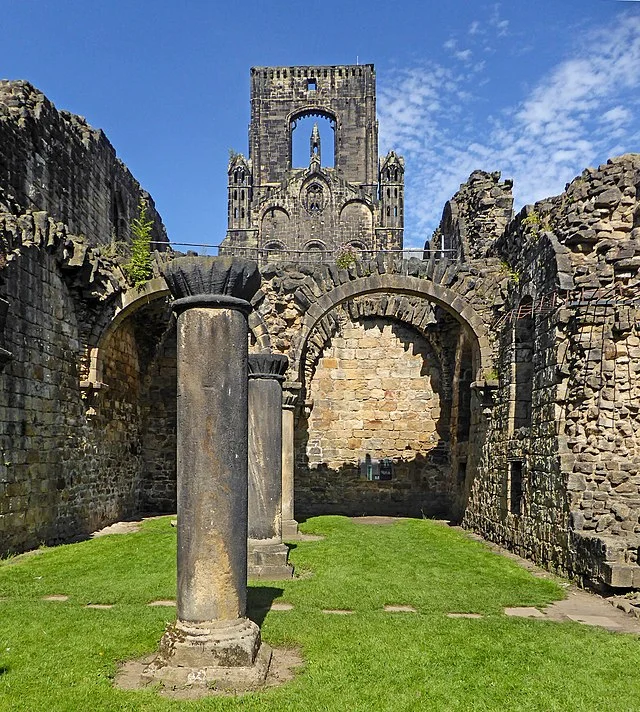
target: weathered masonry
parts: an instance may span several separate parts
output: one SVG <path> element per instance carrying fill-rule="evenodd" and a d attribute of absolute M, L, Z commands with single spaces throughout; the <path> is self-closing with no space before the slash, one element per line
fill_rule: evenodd
<path fill-rule="evenodd" d="M 440 226 L 425 244 L 421 259 L 406 260 L 386 248 L 402 248 L 402 222 L 386 223 L 386 201 L 402 198 L 403 162 L 394 154 L 377 161 L 373 67 L 284 67 L 252 69 L 252 117 L 249 159 L 235 156 L 230 165 L 228 253 L 251 248 L 260 259 L 260 286 L 251 299 L 249 353 L 286 355 L 289 364 L 282 387 L 282 530 L 291 533 L 296 513 L 393 514 L 448 517 L 542 564 L 590 584 L 624 588 L 640 587 L 640 324 L 637 295 L 640 285 L 640 155 L 630 153 L 584 171 L 559 195 L 513 213 L 512 186 L 497 173 L 474 172 L 445 206 Z M 157 255 L 156 276 L 140 291 L 127 284 L 119 261 L 109 250 L 112 232 L 126 237 L 141 191 L 101 133 L 55 108 L 28 84 L 4 82 L 0 96 L 1 167 L 0 284 L 2 288 L 0 426 L 0 540 L 3 553 L 67 539 L 136 512 L 173 511 L 176 504 L 176 326 L 163 272 L 172 252 Z M 326 140 L 310 127 L 306 168 L 292 165 L 292 125 L 307 115 L 336 122 L 333 166 L 323 166 Z M 343 217 L 348 208 L 368 218 L 359 246 Z M 164 234 L 160 218 L 153 211 L 158 239 Z"/>
<path fill-rule="evenodd" d="M 228 170 L 228 233 L 224 244 L 238 254 L 260 255 L 263 260 L 294 258 L 301 253 L 315 253 L 317 257 L 340 250 L 360 252 L 401 248 L 404 219 L 404 160 L 392 152 L 379 162 L 375 75 L 373 65 L 346 66 L 292 67 L 254 67 L 251 71 L 251 120 L 249 132 L 249 158 L 235 153 L 230 160 Z M 304 135 L 302 156 L 296 162 L 294 133 L 305 130 L 309 131 Z M 317 124 L 325 125 L 324 139 Z"/>

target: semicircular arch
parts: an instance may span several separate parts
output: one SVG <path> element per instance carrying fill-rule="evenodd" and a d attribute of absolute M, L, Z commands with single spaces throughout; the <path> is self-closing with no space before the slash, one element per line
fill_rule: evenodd
<path fill-rule="evenodd" d="M 102 323 L 97 332 L 93 334 L 92 342 L 94 345 L 90 350 L 89 383 L 102 383 L 103 366 L 102 361 L 102 349 L 109 338 L 123 322 L 148 305 L 157 301 L 171 296 L 170 291 L 163 277 L 155 277 L 140 288 L 132 288 L 123 293 L 115 310 L 107 321 Z M 271 351 L 271 342 L 267 327 L 262 317 L 256 310 L 251 310 L 248 319 L 249 328 L 260 350 L 265 351 Z"/>
<path fill-rule="evenodd" d="M 290 355 L 292 379 L 304 382 L 304 364 L 307 345 L 314 328 L 324 317 L 336 307 L 356 297 L 380 293 L 399 294 L 421 297 L 441 307 L 466 328 L 473 344 L 473 367 L 476 380 L 486 377 L 493 368 L 492 350 L 489 338 L 487 325 L 467 300 L 456 292 L 432 281 L 409 276 L 393 274 L 380 274 L 362 277 L 340 285 L 320 297 L 310 305 L 303 318 L 297 342 Z"/>

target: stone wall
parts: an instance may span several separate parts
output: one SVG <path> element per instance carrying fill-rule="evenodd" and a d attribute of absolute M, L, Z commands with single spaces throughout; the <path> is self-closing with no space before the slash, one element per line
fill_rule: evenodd
<path fill-rule="evenodd" d="M 136 364 L 131 340 L 123 338 L 106 351 L 107 372 L 117 371 L 113 389 L 97 420 L 92 420 L 80 379 L 83 345 L 75 298 L 63 278 L 55 258 L 33 244 L 9 262 L 2 273 L 6 297 L 11 304 L 4 330 L 4 344 L 12 356 L 5 366 L 0 394 L 0 527 L 3 553 L 68 539 L 135 512 L 135 492 L 138 469 L 136 449 L 132 444 L 137 434 L 134 401 L 136 397 L 134 371 Z"/>
<path fill-rule="evenodd" d="M 119 160 L 103 133 L 90 128 L 83 119 L 59 111 L 27 82 L 0 82 L 0 139 L 4 148 L 0 160 L 0 287 L 2 291 L 0 327 L 1 388 L 0 393 L 0 554 L 16 551 L 85 534 L 139 510 L 141 500 L 143 367 L 155 335 L 134 322 L 125 322 L 101 343 L 102 381 L 91 380 L 92 356 L 128 285 L 111 247 L 113 239 L 128 240 L 128 221 L 137 215 L 139 199 L 147 195 Z M 155 238 L 167 241 L 162 223 L 150 202 Z"/>
<path fill-rule="evenodd" d="M 438 357 L 426 339 L 413 330 L 387 318 L 369 317 L 352 322 L 343 311 L 341 327 L 323 350 L 307 389 L 308 419 L 300 425 L 296 464 L 296 504 L 303 513 L 336 512 L 348 514 L 438 514 L 448 510 L 448 407 L 444 407 L 443 378 Z M 390 481 L 367 481 L 364 470 L 367 455 L 374 460 L 389 459 L 393 461 L 393 475 Z"/>
<path fill-rule="evenodd" d="M 637 385 L 639 366 L 638 315 L 635 304 L 640 256 L 636 245 L 639 222 L 640 157 L 632 155 L 617 158 L 598 168 L 585 171 L 559 196 L 524 208 L 495 246 L 505 258 L 511 281 L 501 326 L 498 371 L 500 385 L 492 415 L 495 425 L 489 439 L 489 460 L 479 471 L 466 517 L 467 525 L 533 559 L 590 582 L 622 587 L 640 584 L 638 560 L 640 506 L 636 434 L 638 430 Z M 532 324 L 531 419 L 523 428 L 515 416 L 518 404 L 518 333 L 526 319 Z M 511 495 L 513 463 L 521 463 L 521 496 L 516 507 Z"/>
<path fill-rule="evenodd" d="M 140 510 L 144 512 L 174 512 L 176 507 L 176 456 L 177 366 L 176 355 L 177 351 L 175 321 L 167 316 L 164 329 L 149 363 L 145 376 L 142 402 L 143 424 L 142 452 L 143 464 L 140 500 Z M 146 321 L 147 315 L 143 311 L 139 317 Z M 167 307 L 165 302 L 164 310 L 166 314 Z"/>
<path fill-rule="evenodd" d="M 106 244 L 114 240 L 128 240 L 130 221 L 137 216 L 140 197 L 145 197 L 149 203 L 149 215 L 154 221 L 153 240 L 167 242 L 166 232 L 149 194 L 143 191 L 124 164 L 117 159 L 115 151 L 103 132 L 88 125 L 84 118 L 57 109 L 45 96 L 27 82 L 0 80 L 0 210 L 18 215 L 27 210 L 46 212 L 56 220 L 65 223 L 71 233 L 84 236 L 89 245 Z"/>

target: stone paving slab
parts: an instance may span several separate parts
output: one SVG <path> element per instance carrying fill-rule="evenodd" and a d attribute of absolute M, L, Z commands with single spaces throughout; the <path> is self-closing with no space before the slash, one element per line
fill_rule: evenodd
<path fill-rule="evenodd" d="M 476 613 L 447 613 L 447 617 L 457 619 L 482 619 L 484 615 Z"/>
<path fill-rule="evenodd" d="M 69 596 L 60 594 L 61 595 L 54 594 L 54 595 L 43 596 L 42 600 L 56 602 L 64 602 L 69 600 Z"/>
<path fill-rule="evenodd" d="M 545 614 L 538 609 L 534 607 L 508 607 L 504 609 L 505 615 L 513 617 L 534 618 L 544 618 Z"/>
<path fill-rule="evenodd" d="M 322 613 L 326 614 L 345 615 L 349 615 L 354 613 L 354 611 L 352 610 L 340 609 L 322 609 Z"/>
<path fill-rule="evenodd" d="M 409 605 L 384 605 L 384 611 L 389 612 L 402 612 L 417 613 L 417 610 L 413 607 Z"/>
<path fill-rule="evenodd" d="M 166 599 L 168 600 L 157 600 L 149 603 L 148 605 L 150 606 L 154 606 L 158 607 L 163 606 L 169 607 L 176 606 L 176 601 L 174 600 L 170 600 Z"/>
<path fill-rule="evenodd" d="M 288 603 L 284 602 L 275 602 L 270 605 L 270 610 L 277 611 L 286 611 L 291 610 L 294 608 L 293 604 Z"/>
<path fill-rule="evenodd" d="M 110 609 L 114 607 L 113 604 L 88 604 L 84 607 L 86 608 L 95 609 Z"/>
<path fill-rule="evenodd" d="M 587 625 L 601 627 L 618 630 L 621 628 L 621 624 L 615 621 L 610 617 L 606 616 L 590 615 L 577 615 L 569 614 L 567 617 L 571 620 Z"/>
<path fill-rule="evenodd" d="M 542 618 L 535 615 L 536 619 L 556 621 L 572 621 L 602 627 L 611 631 L 628 633 L 640 635 L 640 620 L 632 615 L 616 608 L 612 601 L 590 591 L 579 588 L 574 584 L 565 580 L 508 550 L 484 539 L 479 535 L 456 526 L 452 527 L 469 538 L 483 543 L 494 552 L 512 560 L 535 576 L 554 581 L 567 590 L 567 599 L 553 602 L 542 611 Z"/>

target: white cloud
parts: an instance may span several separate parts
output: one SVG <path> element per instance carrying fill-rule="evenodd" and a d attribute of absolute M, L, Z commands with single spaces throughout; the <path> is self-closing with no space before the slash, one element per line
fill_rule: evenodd
<path fill-rule="evenodd" d="M 539 80 L 518 105 L 504 108 L 493 107 L 494 114 L 479 115 L 483 71 L 459 73 L 454 69 L 429 62 L 393 72 L 379 89 L 380 137 L 383 150 L 395 149 L 406 156 L 407 246 L 421 246 L 437 224 L 444 204 L 474 169 L 501 170 L 504 177 L 513 177 L 517 206 L 562 192 L 565 184 L 586 167 L 624 151 L 640 150 L 640 18 L 622 15 L 609 26 L 584 36 L 584 44 L 574 50 L 572 55 Z"/>
<path fill-rule="evenodd" d="M 480 22 L 478 21 L 473 21 L 470 26 L 468 32 L 468 34 L 473 35 L 477 35 L 480 31 Z"/>
<path fill-rule="evenodd" d="M 601 121 L 610 123 L 616 125 L 624 124 L 629 122 L 633 116 L 630 110 L 622 106 L 618 105 L 607 111 L 601 116 Z"/>
<path fill-rule="evenodd" d="M 459 60 L 464 62 L 468 61 L 471 57 L 472 56 L 472 52 L 469 48 L 465 50 L 459 51 L 454 53 L 455 58 Z"/>

